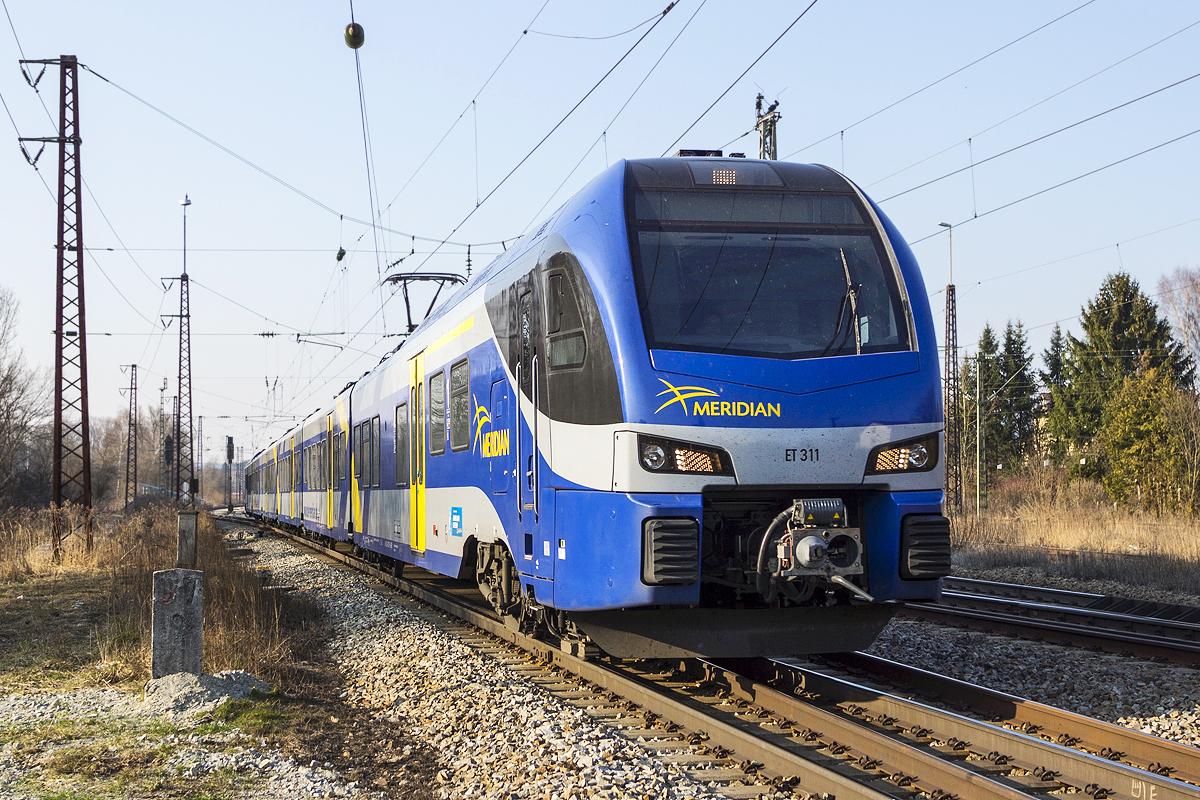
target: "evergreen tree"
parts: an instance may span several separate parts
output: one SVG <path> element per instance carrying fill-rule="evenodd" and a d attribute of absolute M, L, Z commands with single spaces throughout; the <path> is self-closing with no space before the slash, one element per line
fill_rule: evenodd
<path fill-rule="evenodd" d="M 1159 512 L 1177 505 L 1181 498 L 1176 491 L 1185 472 L 1185 463 L 1164 411 L 1178 393 L 1166 371 L 1152 368 L 1127 378 L 1105 407 L 1103 424 L 1099 438 L 1105 458 L 1103 484 L 1113 500 Z"/>
<path fill-rule="evenodd" d="M 993 462 L 1006 464 L 1006 469 L 1016 468 L 1032 450 L 1035 430 L 1036 387 L 1031 368 L 1033 357 L 1029 350 L 1027 338 L 1022 323 L 1009 321 L 1006 325 L 1003 348 L 999 356 L 999 376 L 1001 383 L 992 406 L 992 414 L 996 417 L 1001 436 L 992 448 Z"/>
<path fill-rule="evenodd" d="M 1039 371 L 1039 375 L 1044 386 L 1049 390 L 1065 384 L 1064 366 L 1068 355 L 1066 338 L 1063 333 L 1060 325 L 1056 324 L 1052 333 L 1049 348 L 1042 353 L 1042 359 L 1045 366 L 1044 370 Z"/>
<path fill-rule="evenodd" d="M 998 415 L 994 413 L 995 395 L 1004 382 L 1001 370 L 1000 344 L 991 325 L 986 323 L 976 347 L 976 357 L 964 360 L 962 390 L 965 398 L 964 461 L 968 466 L 964 473 L 964 478 L 974 482 L 977 449 L 976 420 L 980 422 L 979 452 L 981 457 L 981 476 L 986 487 L 997 463 L 993 450 L 1003 443 L 1005 436 Z"/>
<path fill-rule="evenodd" d="M 1105 279 L 1096 297 L 1084 306 L 1080 319 L 1084 338 L 1068 334 L 1067 353 L 1062 365 L 1062 384 L 1052 385 L 1053 407 L 1048 421 L 1056 456 L 1062 458 L 1068 452 L 1085 455 L 1092 451 L 1106 405 L 1124 386 L 1126 377 L 1151 369 L 1159 370 L 1162 379 L 1181 389 L 1192 383 L 1194 367 L 1183 346 L 1173 338 L 1168 323 L 1159 316 L 1157 305 L 1142 292 L 1137 282 L 1126 273 L 1116 273 Z M 1083 474 L 1095 474 L 1090 463 Z"/>

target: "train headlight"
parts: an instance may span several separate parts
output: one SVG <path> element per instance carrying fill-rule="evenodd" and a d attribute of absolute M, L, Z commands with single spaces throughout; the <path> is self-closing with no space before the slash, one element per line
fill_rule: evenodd
<path fill-rule="evenodd" d="M 658 471 L 666 464 L 667 458 L 666 452 L 662 446 L 655 442 L 643 442 L 641 445 L 641 461 L 643 466 L 647 469 L 653 471 Z"/>
<path fill-rule="evenodd" d="M 937 465 L 938 457 L 938 434 L 934 433 L 925 436 L 878 446 L 871 451 L 867 460 L 865 475 L 893 474 L 900 473 L 929 471 Z"/>
<path fill-rule="evenodd" d="M 639 461 L 645 470 L 660 473 L 689 474 L 707 474 L 729 476 L 735 475 L 729 453 L 721 448 L 654 437 L 638 436 Z"/>

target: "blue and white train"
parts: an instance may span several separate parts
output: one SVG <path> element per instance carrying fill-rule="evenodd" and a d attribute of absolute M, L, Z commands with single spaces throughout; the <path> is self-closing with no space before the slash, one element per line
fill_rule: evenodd
<path fill-rule="evenodd" d="M 459 579 L 474 578 L 488 601 L 517 626 L 558 636 L 570 649 L 594 644 L 616 657 L 788 655 L 862 648 L 871 642 L 904 600 L 934 600 L 950 567 L 949 524 L 941 514 L 943 417 L 937 345 L 925 288 L 914 256 L 892 223 L 854 183 L 827 167 L 737 158 L 676 158 L 622 161 L 601 174 L 548 220 L 434 310 L 394 353 L 253 459 L 247 477 L 248 512 L 353 546 L 392 570 L 409 563 Z"/>

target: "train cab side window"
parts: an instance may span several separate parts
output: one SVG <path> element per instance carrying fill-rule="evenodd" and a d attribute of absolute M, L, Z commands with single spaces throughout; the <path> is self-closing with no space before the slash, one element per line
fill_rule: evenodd
<path fill-rule="evenodd" d="M 456 451 L 466 449 L 470 442 L 470 428 L 471 422 L 469 388 L 469 359 L 463 359 L 452 366 L 450 376 L 450 434 L 451 448 Z"/>
<path fill-rule="evenodd" d="M 408 428 L 407 403 L 401 403 L 395 407 L 395 434 L 394 438 L 395 452 L 395 467 L 396 483 L 398 487 L 408 486 Z"/>
<path fill-rule="evenodd" d="M 371 422 L 371 485 L 375 487 L 379 487 L 382 470 L 381 459 L 380 455 L 381 451 L 381 421 L 379 416 L 375 416 Z"/>
<path fill-rule="evenodd" d="M 429 401 L 429 452 L 433 455 L 439 455 L 445 452 L 446 427 L 445 410 L 445 371 L 440 371 L 430 376 Z"/>
<path fill-rule="evenodd" d="M 577 368 L 583 365 L 587 350 L 583 323 L 577 299 L 570 279 L 564 271 L 554 269 L 556 259 L 565 258 L 563 254 L 557 253 L 546 260 L 551 270 L 546 277 L 546 301 L 549 368 L 555 370 Z"/>

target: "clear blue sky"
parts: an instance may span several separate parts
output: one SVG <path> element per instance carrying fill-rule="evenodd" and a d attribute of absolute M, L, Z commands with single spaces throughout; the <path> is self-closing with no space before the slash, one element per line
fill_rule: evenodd
<path fill-rule="evenodd" d="M 181 198 L 190 194 L 188 263 L 192 289 L 194 403 L 213 457 L 227 433 L 251 452 L 377 362 L 399 340 L 385 337 L 376 272 L 415 247 L 405 235 L 382 234 L 379 259 L 370 229 L 347 221 L 265 177 L 98 78 L 80 74 L 80 112 L 84 197 L 91 403 L 98 416 L 124 413 L 122 364 L 139 363 L 143 404 L 156 404 L 164 375 L 175 393 L 176 328 L 161 332 L 158 314 L 177 312 L 177 292 L 164 293 L 158 279 L 181 272 Z M 719 148 L 752 127 L 755 93 L 780 100 L 780 155 L 840 168 L 878 201 L 1199 73 L 1200 6 L 1186 2 L 1048 1 L 993 4 L 820 1 L 684 138 L 680 147 Z M 938 222 L 953 222 L 960 343 L 973 344 L 985 322 L 1024 321 L 1035 349 L 1043 349 L 1056 319 L 1068 327 L 1105 275 L 1123 265 L 1152 294 L 1162 273 L 1200 263 L 1200 133 L 994 213 L 987 212 L 1200 128 L 1200 77 L 882 205 L 903 233 L 914 245 L 940 316 L 947 268 L 947 237 Z M 367 36 L 360 54 L 383 225 L 438 241 L 446 236 L 648 30 L 617 35 L 659 14 L 666 3 L 549 1 L 408 4 L 360 0 L 353 9 Z M 97 72 L 346 216 L 371 218 L 353 52 L 341 39 L 351 9 L 341 2 L 153 4 L 4 0 L 27 59 L 73 54 Z M 451 238 L 456 242 L 493 242 L 518 236 L 617 158 L 659 156 L 802 11 L 802 3 L 682 0 L 522 167 Z M 53 358 L 55 203 L 17 148 L 13 127 L 3 114 L 0 156 L 0 281 L 21 300 L 22 344 L 31 362 L 50 368 Z M 6 18 L 0 21 L 0 91 L 23 137 L 54 135 L 53 126 L 17 68 L 18 46 Z M 427 259 L 431 244 L 420 240 L 403 267 L 463 271 L 465 248 L 449 245 Z M 865 121 L 860 121 L 1060 17 L 1058 21 Z M 404 304 L 398 295 L 386 303 L 387 333 L 402 330 Z M 295 331 L 323 333 L 347 349 L 293 341 Z M 57 73 L 42 78 L 42 97 L 57 116 Z M 55 188 L 56 153 L 51 145 L 39 161 L 42 176 Z M 615 122 L 609 123 L 681 30 L 678 40 Z M 475 269 L 485 266 L 499 246 L 472 247 Z M 725 149 L 756 153 L 756 139 L 750 135 Z M 351 254 L 339 265 L 333 256 L 341 245 Z"/>

